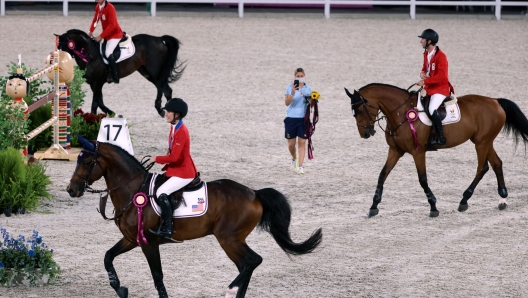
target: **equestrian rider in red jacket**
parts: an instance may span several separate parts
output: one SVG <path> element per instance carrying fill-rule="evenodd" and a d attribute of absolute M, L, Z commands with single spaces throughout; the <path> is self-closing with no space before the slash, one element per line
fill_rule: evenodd
<path fill-rule="evenodd" d="M 187 104 L 181 98 L 173 98 L 167 102 L 164 108 L 166 111 L 165 115 L 167 122 L 171 124 L 171 128 L 168 140 L 169 146 L 165 155 L 161 156 L 154 156 L 150 158 L 150 162 L 165 164 L 162 170 L 166 171 L 166 176 L 171 177 L 158 188 L 156 193 L 161 210 L 163 222 L 157 230 L 150 229 L 151 232 L 159 236 L 178 242 L 172 239 L 173 230 L 172 223 L 172 218 L 173 210 L 169 198 L 170 194 L 182 188 L 191 182 L 197 175 L 197 170 L 192 159 L 190 152 L 190 137 L 188 129 L 182 120 L 186 115 L 188 110 Z"/>
<path fill-rule="evenodd" d="M 446 143 L 443 133 L 442 124 L 440 117 L 437 111 L 438 108 L 446 97 L 454 93 L 454 89 L 449 81 L 448 74 L 448 61 L 445 53 L 436 46 L 440 36 L 432 29 L 426 29 L 419 37 L 421 38 L 420 43 L 425 50 L 423 55 L 424 59 L 422 70 L 420 74 L 421 80 L 416 83 L 417 85 L 422 86 L 430 97 L 429 111 L 433 125 L 438 135 L 438 141 L 431 144 L 435 145 L 444 146 Z"/>
<path fill-rule="evenodd" d="M 105 0 L 96 0 L 96 5 L 93 19 L 89 31 L 89 36 L 93 38 L 93 32 L 95 29 L 99 20 L 101 21 L 102 31 L 100 35 L 94 38 L 98 43 L 102 39 L 107 40 L 106 48 L 104 53 L 107 59 L 109 66 L 109 73 L 108 82 L 119 83 L 119 77 L 117 72 L 116 61 L 112 53 L 123 36 L 123 32 L 118 22 L 115 7 L 110 3 Z"/>

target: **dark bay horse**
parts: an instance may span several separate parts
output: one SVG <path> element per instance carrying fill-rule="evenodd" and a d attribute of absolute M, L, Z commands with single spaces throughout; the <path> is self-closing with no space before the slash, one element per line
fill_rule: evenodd
<path fill-rule="evenodd" d="M 422 145 L 416 150 L 410 125 L 406 118 L 406 113 L 412 108 L 417 106 L 418 94 L 390 85 L 374 83 L 364 86 L 352 94 L 345 88 L 346 93 L 350 98 L 359 133 L 362 138 L 368 138 L 375 133 L 374 124 L 386 116 L 386 122 L 385 136 L 389 149 L 387 160 L 379 175 L 378 181 L 369 216 L 374 216 L 378 214 L 378 205 L 382 200 L 383 185 L 387 177 L 398 161 L 405 153 L 412 154 L 418 174 L 419 182 L 423 189 L 430 205 L 430 216 L 435 217 L 439 215 L 436 205 L 436 198 L 428 186 L 426 171 L 426 157 L 427 145 L 431 127 L 426 125 L 419 121 L 414 122 L 418 143 Z M 457 146 L 470 139 L 475 145 L 478 161 L 477 172 L 473 181 L 463 194 L 458 210 L 462 212 L 468 209 L 468 200 L 472 195 L 476 186 L 489 169 L 488 162 L 497 176 L 498 186 L 498 193 L 502 198 L 499 203 L 499 209 L 503 211 L 507 206 L 505 199 L 508 195 L 502 171 L 502 163 L 493 146 L 494 140 L 502 130 L 508 134 L 512 131 L 516 146 L 520 137 L 525 145 L 528 143 L 528 121 L 526 117 L 515 103 L 507 99 L 501 98 L 492 98 L 476 95 L 466 95 L 457 98 L 462 117 L 459 122 L 443 126 L 444 134 L 448 143 L 443 147 L 438 147 L 433 149 L 445 149 Z M 385 116 L 379 116 L 380 110 Z"/>
<path fill-rule="evenodd" d="M 292 255 L 299 255 L 312 252 L 322 241 L 322 229 L 318 229 L 303 243 L 293 243 L 289 232 L 291 208 L 286 197 L 276 190 L 269 188 L 258 190 L 253 190 L 234 181 L 226 180 L 207 182 L 209 200 L 207 212 L 203 216 L 180 219 L 174 219 L 173 224 L 175 228 L 173 239 L 190 240 L 213 234 L 227 255 L 237 266 L 239 274 L 228 287 L 225 297 L 244 297 L 253 271 L 264 260 L 247 245 L 245 239 L 256 226 L 270 233 L 283 251 Z M 137 247 L 136 237 L 138 233 L 138 210 L 131 202 L 134 195 L 138 192 L 149 173 L 138 161 L 124 150 L 112 144 L 86 141 L 81 136 L 83 148 L 78 158 L 78 163 L 67 189 L 71 197 L 81 197 L 87 186 L 104 176 L 117 217 L 114 221 L 124 237 L 105 254 L 104 264 L 109 276 L 110 284 L 121 298 L 128 296 L 128 288 L 121 286 L 113 265 L 114 258 Z M 161 219 L 155 213 L 150 203 L 143 209 L 144 235 L 149 244 L 142 243 L 141 248 L 148 262 L 159 297 L 168 297 L 163 281 L 163 275 L 160 257 L 159 245 L 173 242 L 150 233 L 147 229 L 157 227 Z"/>
<path fill-rule="evenodd" d="M 174 37 L 167 35 L 157 37 L 145 34 L 131 36 L 137 52 L 131 57 L 116 64 L 119 78 L 123 78 L 137 71 L 144 77 L 155 85 L 157 92 L 155 103 L 155 108 L 163 118 L 164 112 L 161 108 L 161 99 L 163 94 L 167 100 L 172 99 L 172 90 L 168 84 L 179 80 L 185 68 L 182 64 L 178 64 L 178 51 L 181 43 Z M 104 105 L 102 91 L 103 85 L 107 82 L 108 68 L 104 63 L 100 51 L 100 44 L 83 31 L 74 28 L 59 36 L 58 49 L 68 52 L 74 57 L 77 64 L 81 70 L 86 70 L 85 77 L 86 81 L 90 86 L 93 93 L 91 112 L 96 115 L 98 106 L 106 115 L 115 113 Z"/>

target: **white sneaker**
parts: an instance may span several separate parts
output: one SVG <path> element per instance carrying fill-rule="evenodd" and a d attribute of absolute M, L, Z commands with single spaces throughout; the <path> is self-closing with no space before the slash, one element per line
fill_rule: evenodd
<path fill-rule="evenodd" d="M 304 171 L 302 166 L 299 166 L 297 169 L 297 174 L 304 174 Z"/>
<path fill-rule="evenodd" d="M 297 165 L 297 160 L 296 159 L 292 159 L 291 162 L 291 166 L 295 167 L 294 168 L 295 170 L 298 166 Z"/>

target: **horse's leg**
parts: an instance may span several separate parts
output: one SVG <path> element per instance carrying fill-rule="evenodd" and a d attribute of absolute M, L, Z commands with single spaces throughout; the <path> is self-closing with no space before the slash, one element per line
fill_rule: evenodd
<path fill-rule="evenodd" d="M 425 152 L 423 152 L 413 156 L 417 171 L 420 185 L 421 185 L 427 197 L 429 203 L 431 207 L 430 212 L 430 217 L 436 217 L 440 214 L 436 207 L 436 198 L 428 186 L 427 180 Z"/>
<path fill-rule="evenodd" d="M 498 192 L 502 199 L 499 202 L 499 210 L 503 210 L 507 208 L 506 198 L 508 195 L 507 190 L 505 184 L 502 168 L 502 161 L 497 154 L 493 147 L 491 147 L 488 152 L 487 158 L 491 165 L 493 170 L 496 174 L 498 185 Z"/>
<path fill-rule="evenodd" d="M 480 145 L 475 145 L 477 154 L 478 165 L 476 175 L 470 186 L 464 191 L 463 195 L 463 199 L 460 201 L 458 211 L 461 212 L 468 210 L 468 205 L 467 201 L 473 194 L 474 190 L 480 181 L 482 179 L 489 169 L 488 161 L 487 158 L 488 152 L 490 148 L 490 144 L 478 144 Z"/>
<path fill-rule="evenodd" d="M 375 216 L 379 213 L 379 209 L 377 207 L 381 200 L 382 199 L 383 187 L 385 180 L 400 158 L 403 156 L 404 152 L 398 149 L 393 147 L 389 147 L 388 157 L 384 166 L 379 175 L 378 182 L 373 200 L 373 203 L 369 211 L 369 217 Z"/>
<path fill-rule="evenodd" d="M 100 93 L 102 97 L 102 92 L 100 89 L 98 92 L 97 88 L 97 84 L 95 83 L 91 83 L 90 86 L 93 94 L 91 108 L 91 113 L 95 115 L 97 114 L 97 109 L 99 105 L 99 99 L 97 95 L 99 93 Z"/>
<path fill-rule="evenodd" d="M 161 117 L 164 117 L 165 113 L 165 111 L 161 108 L 163 91 L 162 87 L 161 87 L 157 84 L 156 83 L 157 93 L 155 101 L 155 107 L 158 113 Z"/>
<path fill-rule="evenodd" d="M 155 107 L 158 112 L 160 116 L 164 117 L 165 113 L 165 111 L 161 109 L 162 97 L 163 94 L 168 102 L 172 97 L 172 90 L 167 82 L 161 82 L 157 84 L 155 84 L 157 89 L 157 94 L 155 102 Z"/>
<path fill-rule="evenodd" d="M 97 104 L 98 106 L 103 112 L 104 113 L 108 115 L 114 115 L 115 113 L 104 105 L 103 98 L 102 88 L 104 84 L 104 82 L 96 82 L 92 83 L 92 88 L 94 99 L 95 100 L 97 100 Z M 92 114 L 96 114 L 97 110 L 97 106 L 94 111 L 94 104 L 92 101 Z"/>
<path fill-rule="evenodd" d="M 128 288 L 120 286 L 120 282 L 114 267 L 113 265 L 113 261 L 117 256 L 121 254 L 129 251 L 138 246 L 137 244 L 131 242 L 124 238 L 123 238 L 114 245 L 111 249 L 106 252 L 104 260 L 105 270 L 106 268 L 109 278 L 110 284 L 120 298 L 124 298 L 128 297 Z"/>
<path fill-rule="evenodd" d="M 163 275 L 161 262 L 159 248 L 159 244 L 148 244 L 141 247 L 144 254 L 147 259 L 151 272 L 154 282 L 155 287 L 157 290 L 160 298 L 168 298 L 167 292 L 163 282 Z"/>
<path fill-rule="evenodd" d="M 254 269 L 262 263 L 262 257 L 253 251 L 245 242 L 232 237 L 222 237 L 217 236 L 218 241 L 228 256 L 235 264 L 239 270 L 239 274 L 228 287 L 225 298 L 244 298 Z"/>

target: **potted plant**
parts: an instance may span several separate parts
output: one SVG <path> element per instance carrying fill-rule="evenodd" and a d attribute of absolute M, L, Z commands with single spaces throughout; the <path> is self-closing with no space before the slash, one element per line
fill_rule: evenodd
<path fill-rule="evenodd" d="M 32 236 L 27 238 L 21 234 L 15 239 L 8 233 L 6 229 L 0 226 L 0 285 L 7 287 L 22 284 L 29 287 L 38 285 L 53 284 L 59 276 L 61 272 L 60 268 L 57 263 L 53 260 L 53 249 L 49 249 L 37 231 L 33 231 Z"/>

